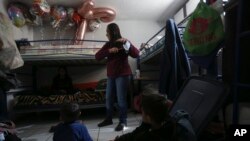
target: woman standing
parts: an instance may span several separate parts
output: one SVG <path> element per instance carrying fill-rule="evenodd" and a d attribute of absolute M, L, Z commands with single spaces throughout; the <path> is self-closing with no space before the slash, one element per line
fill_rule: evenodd
<path fill-rule="evenodd" d="M 135 47 L 126 39 L 121 36 L 119 27 L 116 23 L 112 23 L 107 26 L 106 33 L 106 35 L 109 41 L 97 52 L 95 56 L 97 60 L 101 60 L 107 57 L 107 75 L 106 100 L 106 118 L 102 122 L 98 124 L 98 127 L 101 127 L 113 124 L 112 117 L 113 114 L 114 94 L 116 94 L 119 108 L 119 124 L 116 126 L 115 131 L 121 131 L 126 126 L 127 122 L 127 92 L 129 80 L 129 76 L 132 74 L 131 69 L 129 65 L 128 58 L 128 56 L 135 58 L 139 56 L 139 50 Z"/>

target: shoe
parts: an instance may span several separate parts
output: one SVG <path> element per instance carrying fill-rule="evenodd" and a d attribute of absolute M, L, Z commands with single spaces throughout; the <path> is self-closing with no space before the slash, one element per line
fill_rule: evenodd
<path fill-rule="evenodd" d="M 115 127 L 115 131 L 122 131 L 126 125 L 124 123 L 120 123 Z"/>
<path fill-rule="evenodd" d="M 112 119 L 107 119 L 103 120 L 100 124 L 99 122 L 98 127 L 109 126 L 107 125 L 112 125 L 113 123 Z"/>

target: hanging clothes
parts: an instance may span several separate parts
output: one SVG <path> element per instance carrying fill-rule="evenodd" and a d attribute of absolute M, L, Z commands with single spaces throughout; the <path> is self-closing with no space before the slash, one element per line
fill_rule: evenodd
<path fill-rule="evenodd" d="M 186 53 L 183 46 L 182 41 L 179 34 L 178 29 L 173 19 L 169 19 L 166 23 L 165 38 L 165 43 L 160 61 L 160 68 L 159 89 L 159 93 L 163 94 L 167 94 L 168 97 L 171 101 L 175 98 L 178 91 L 182 85 L 185 80 L 189 77 L 191 72 L 190 68 L 190 64 Z"/>

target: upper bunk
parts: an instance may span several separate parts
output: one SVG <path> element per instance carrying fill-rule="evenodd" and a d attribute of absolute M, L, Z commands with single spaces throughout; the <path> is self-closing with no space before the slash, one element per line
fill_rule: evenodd
<path fill-rule="evenodd" d="M 53 65 L 78 65 L 85 64 L 91 65 L 104 64 L 105 60 L 101 61 L 97 61 L 95 58 L 95 53 L 104 45 L 106 41 L 88 40 L 81 40 L 76 43 L 76 41 L 75 40 L 65 39 L 56 39 L 52 40 L 36 40 L 32 41 L 22 40 L 17 40 L 16 42 L 21 55 L 25 63 L 25 64 L 34 65 L 44 65 L 48 66 Z"/>
<path fill-rule="evenodd" d="M 152 37 L 145 43 L 141 45 L 140 50 L 140 63 L 149 64 L 158 64 L 159 62 L 160 57 L 165 44 L 165 27 L 164 27 Z M 183 32 L 184 34 L 185 27 L 181 26 L 178 26 L 179 33 L 182 38 Z"/>

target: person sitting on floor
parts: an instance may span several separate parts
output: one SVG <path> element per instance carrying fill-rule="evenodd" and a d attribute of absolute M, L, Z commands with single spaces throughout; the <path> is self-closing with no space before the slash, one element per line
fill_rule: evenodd
<path fill-rule="evenodd" d="M 53 90 L 55 94 L 72 94 L 74 92 L 72 80 L 70 76 L 68 74 L 67 68 L 64 66 L 60 66 L 58 69 L 58 74 L 54 77 L 52 86 L 52 90 Z"/>
<path fill-rule="evenodd" d="M 75 103 L 67 103 L 62 106 L 60 113 L 60 119 L 63 121 L 57 125 L 54 130 L 53 141 L 92 141 L 92 140 L 86 127 L 79 119 L 79 117 L 81 114 L 79 107 L 79 105 Z"/>
<path fill-rule="evenodd" d="M 174 130 L 176 125 L 175 121 L 171 118 L 168 112 L 168 107 L 167 100 L 163 95 L 155 94 L 147 94 L 143 93 L 142 96 L 141 108 L 142 116 L 142 121 L 141 125 L 131 132 L 117 137 L 113 140 L 116 141 L 176 141 L 175 130 Z"/>

